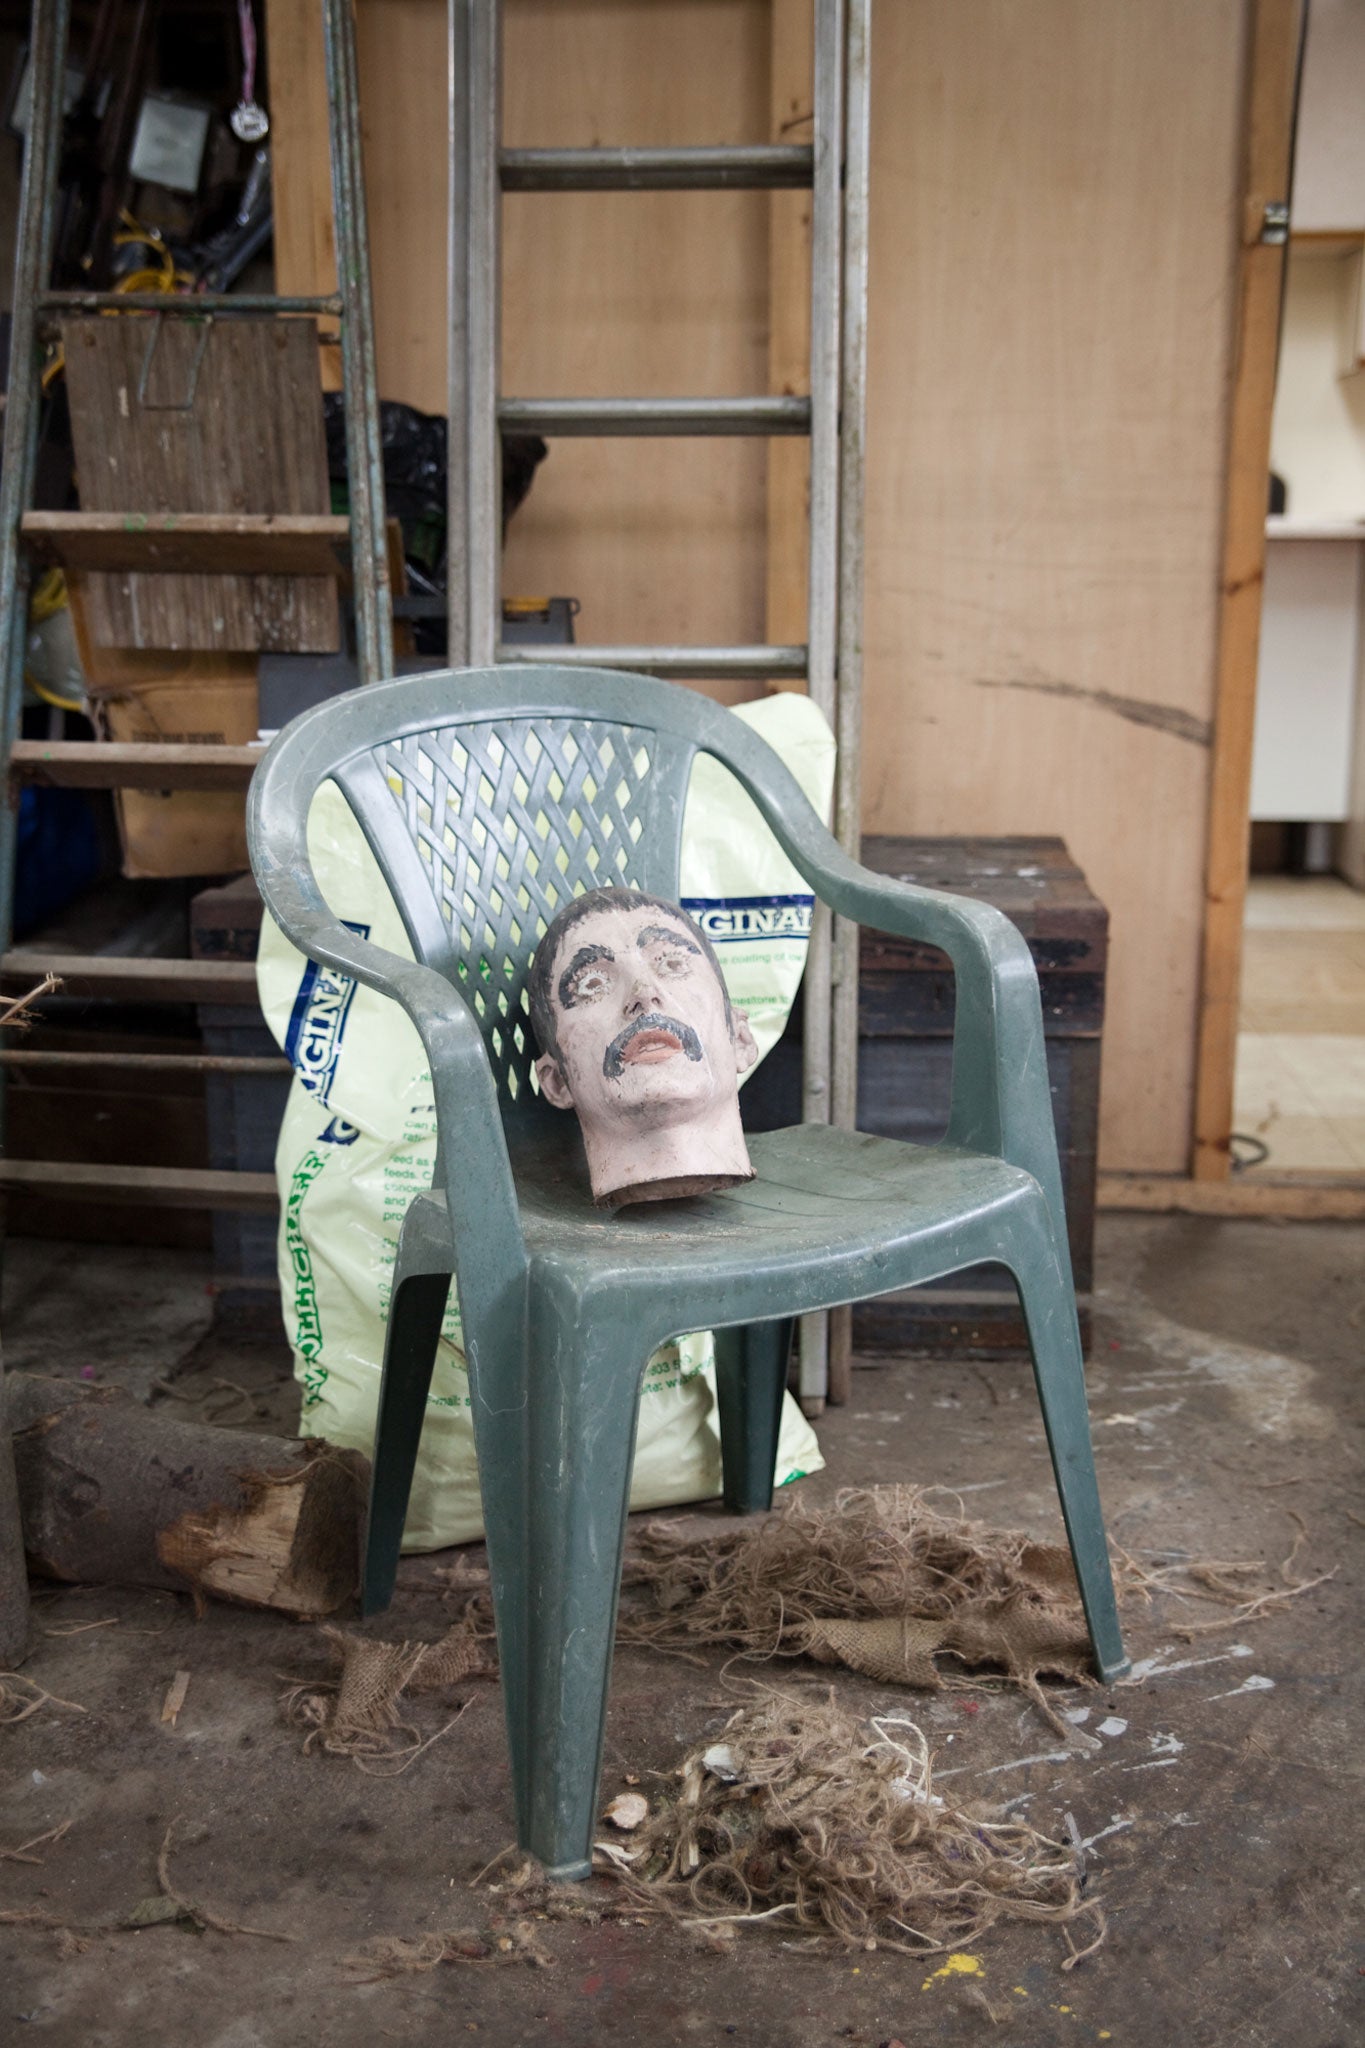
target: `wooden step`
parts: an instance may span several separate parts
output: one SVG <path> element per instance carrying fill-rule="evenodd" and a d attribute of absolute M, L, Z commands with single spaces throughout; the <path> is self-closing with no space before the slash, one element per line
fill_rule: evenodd
<path fill-rule="evenodd" d="M 0 1189 L 46 1197 L 103 1202 L 118 1201 L 159 1208 L 199 1208 L 267 1213 L 278 1208 L 278 1192 L 274 1174 L 201 1169 L 105 1165 L 6 1158 L 0 1161 Z"/>
<path fill-rule="evenodd" d="M 23 994 L 39 985 L 48 973 L 59 977 L 62 995 L 105 1000 L 202 1003 L 258 1006 L 255 963 L 250 962 L 59 954 L 36 948 L 15 948 L 0 959 L 0 988 L 7 994 Z"/>
<path fill-rule="evenodd" d="M 67 512 L 30 511 L 21 520 L 21 538 L 32 560 L 76 571 L 336 577 L 350 574 L 350 522 L 345 516 L 275 514 Z"/>
<path fill-rule="evenodd" d="M 171 742 L 107 742 L 19 740 L 12 746 L 10 761 L 11 775 L 17 781 L 53 787 L 204 791 L 245 790 L 265 750 L 259 747 Z"/>

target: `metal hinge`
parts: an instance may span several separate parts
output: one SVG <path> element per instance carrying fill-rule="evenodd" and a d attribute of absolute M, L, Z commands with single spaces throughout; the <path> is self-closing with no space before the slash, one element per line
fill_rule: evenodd
<path fill-rule="evenodd" d="M 1282 245 L 1288 242 L 1290 222 L 1290 209 L 1287 201 L 1274 201 L 1264 204 L 1263 221 L 1259 239 L 1262 244 Z"/>

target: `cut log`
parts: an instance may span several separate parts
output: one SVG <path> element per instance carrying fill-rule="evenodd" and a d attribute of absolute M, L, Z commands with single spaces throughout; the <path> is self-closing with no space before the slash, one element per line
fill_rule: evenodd
<path fill-rule="evenodd" d="M 183 1422 L 149 1411 L 121 1391 L 13 1373 L 7 1383 L 24 1548 L 31 1573 L 69 1582 L 146 1586 L 206 1595 L 302 1617 L 332 1613 L 357 1590 L 368 1460 L 321 1443 Z"/>
<path fill-rule="evenodd" d="M 0 1364 L 0 1668 L 11 1668 L 22 1655 L 27 1642 L 29 1602 L 16 1479 L 6 1398 L 7 1382 Z"/>

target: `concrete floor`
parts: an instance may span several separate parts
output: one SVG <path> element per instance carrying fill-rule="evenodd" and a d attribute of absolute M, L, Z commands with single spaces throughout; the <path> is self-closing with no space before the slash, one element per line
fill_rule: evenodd
<path fill-rule="evenodd" d="M 1109 1691 L 1057 1693 L 1091 1743 L 1070 1753 L 1016 1695 L 901 1695 L 851 1677 L 838 1681 L 840 1702 L 858 1715 L 910 1711 L 930 1732 L 945 1790 L 998 1799 L 1054 1835 L 1073 1815 L 1112 1926 L 1106 1947 L 1068 1976 L 1054 1928 L 996 1929 L 973 1949 L 978 1974 L 934 1975 L 941 1959 L 807 1950 L 755 1929 L 720 1956 L 666 1925 L 545 1925 L 552 1967 L 462 1963 L 393 1981 L 355 1982 L 344 1961 L 368 1936 L 483 1924 L 495 1903 L 467 1882 L 512 1836 L 497 1685 L 464 1688 L 474 1703 L 455 1729 L 402 1778 L 373 1779 L 339 1758 L 306 1758 L 276 1709 L 282 1675 L 321 1671 L 320 1647 L 304 1627 L 219 1605 L 198 1623 L 180 1598 L 105 1590 L 52 1590 L 38 1602 L 28 1674 L 84 1712 L 50 1706 L 4 1732 L 0 1764 L 0 1852 L 70 1819 L 40 1867 L 0 1858 L 0 1911 L 37 1910 L 79 1921 L 123 1913 L 156 1890 L 155 1853 L 172 1816 L 183 1817 L 175 1882 L 224 1917 L 296 1935 L 292 1945 L 165 1924 L 73 1945 L 50 1932 L 0 1925 L 0 2037 L 102 2048 L 274 2048 L 365 2043 L 638 2044 L 994 2043 L 1346 2048 L 1365 2037 L 1365 1945 L 1360 1938 L 1360 1561 L 1365 1251 L 1359 1229 L 1107 1216 L 1101 1231 L 1101 1302 L 1090 1388 L 1098 1459 L 1112 1534 L 1133 1552 L 1285 1559 L 1302 1515 L 1309 1537 L 1293 1569 L 1336 1576 L 1271 1617 L 1183 1642 L 1173 1602 L 1128 1617 L 1134 1679 Z M 291 1399 L 282 1349 L 213 1334 L 203 1264 L 194 1255 L 97 1252 L 12 1244 L 3 1332 L 9 1366 L 121 1380 L 160 1401 L 159 1379 L 197 1403 L 285 1427 Z M 1003 1364 L 877 1361 L 857 1372 L 852 1403 L 819 1425 L 829 1471 L 801 1484 L 808 1498 L 828 1499 L 841 1484 L 913 1479 L 956 1486 L 974 1515 L 1050 1535 L 1059 1525 L 1027 1368 Z M 717 1658 L 696 1666 L 629 1651 L 616 1657 L 604 1797 L 635 1772 L 645 1787 L 730 1712 Z M 432 1561 L 411 1560 L 382 1633 L 435 1638 L 447 1614 Z M 192 1673 L 176 1727 L 158 1721 L 175 1670 Z M 817 1675 L 793 1663 L 777 1674 L 793 1686 Z M 213 1384 L 225 1379 L 254 1390 L 246 1403 Z"/>

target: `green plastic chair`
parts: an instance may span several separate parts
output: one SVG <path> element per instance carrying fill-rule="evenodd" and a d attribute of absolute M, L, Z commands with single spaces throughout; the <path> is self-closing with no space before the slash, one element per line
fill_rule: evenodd
<path fill-rule="evenodd" d="M 305 955 L 394 998 L 416 1026 L 429 1057 L 439 1136 L 435 1186 L 410 1204 L 398 1246 L 377 1422 L 363 1580 L 366 1613 L 390 1601 L 434 1357 L 452 1272 L 459 1290 L 521 1845 L 562 1878 L 588 1873 L 642 1371 L 659 1344 L 694 1329 L 715 1329 L 726 1500 L 734 1508 L 769 1506 L 791 1319 L 995 1261 L 1019 1286 L 1051 1457 L 1098 1673 L 1110 1681 L 1125 1669 L 1093 1459 L 1035 969 L 1020 933 L 993 907 L 869 874 L 838 847 L 777 755 L 739 719 L 689 689 L 616 671 L 522 666 L 435 674 L 372 685 L 305 712 L 275 738 L 253 778 L 247 818 L 253 868 L 270 913 Z M 957 995 L 951 1118 L 945 1142 L 928 1148 L 812 1124 L 750 1137 L 754 1181 L 712 1196 L 604 1213 L 593 1209 L 575 1119 L 542 1103 L 532 1086 L 525 978 L 537 938 L 568 896 L 612 882 L 676 899 L 684 800 L 698 749 L 733 772 L 812 889 L 842 917 L 944 950 L 954 965 Z M 345 794 L 399 906 L 417 961 L 407 961 L 353 934 L 325 904 L 309 863 L 305 823 L 315 791 L 330 778 Z"/>

